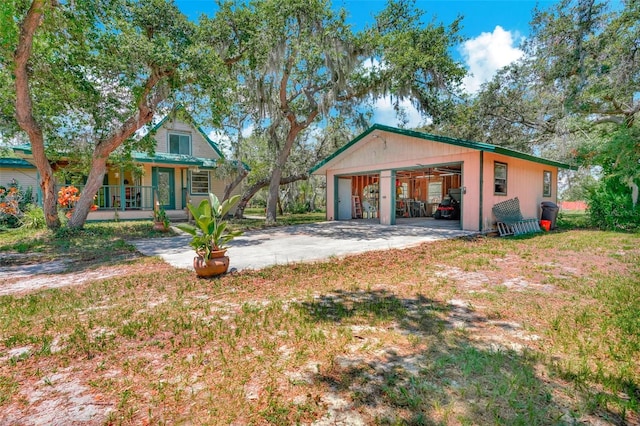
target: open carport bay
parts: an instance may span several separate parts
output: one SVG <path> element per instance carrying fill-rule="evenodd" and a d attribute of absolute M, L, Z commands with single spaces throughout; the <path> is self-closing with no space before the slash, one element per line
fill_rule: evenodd
<path fill-rule="evenodd" d="M 419 166 L 414 169 L 396 171 L 392 200 L 380 196 L 380 178 L 379 174 L 348 175 L 338 177 L 337 216 L 339 220 L 379 218 L 379 213 L 383 208 L 381 203 L 393 201 L 394 205 L 392 208 L 396 223 L 409 219 L 423 219 L 429 222 L 433 217 L 438 219 L 442 216 L 437 211 L 439 205 L 443 200 L 452 199 L 455 206 L 452 224 L 442 226 L 426 223 L 421 226 L 441 228 L 460 227 L 462 192 L 462 164 L 457 163 L 444 166 Z M 413 220 L 413 224 L 419 223 Z"/>

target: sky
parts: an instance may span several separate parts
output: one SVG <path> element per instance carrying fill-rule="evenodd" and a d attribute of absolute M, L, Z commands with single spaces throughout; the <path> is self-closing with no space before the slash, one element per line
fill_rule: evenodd
<path fill-rule="evenodd" d="M 518 59 L 523 54 L 519 47 L 528 34 L 532 13 L 536 6 L 545 10 L 555 2 L 553 0 L 416 0 L 416 6 L 425 12 L 424 22 L 433 21 L 447 25 L 462 15 L 462 34 L 467 40 L 450 52 L 454 58 L 464 64 L 471 74 L 464 80 L 464 87 L 466 91 L 473 94 L 478 90 L 481 84 L 491 79 L 497 70 Z M 348 12 L 348 21 L 356 31 L 374 22 L 373 16 L 385 7 L 386 0 L 333 0 L 334 7 L 344 7 Z M 212 15 L 213 10 L 213 0 L 176 0 L 176 5 L 194 21 L 202 13 Z M 381 99 L 375 103 L 374 122 L 396 127 L 399 123 L 389 99 Z M 405 125 L 409 128 L 418 127 L 425 120 L 408 102 L 404 104 L 410 122 Z"/>

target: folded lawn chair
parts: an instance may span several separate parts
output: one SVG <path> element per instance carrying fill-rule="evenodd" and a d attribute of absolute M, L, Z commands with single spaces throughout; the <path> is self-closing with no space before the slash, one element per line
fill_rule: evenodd
<path fill-rule="evenodd" d="M 498 203 L 493 206 L 492 210 L 497 220 L 497 227 L 500 236 L 514 235 L 518 235 L 537 232 L 542 232 L 537 218 L 528 219 L 524 219 L 520 210 L 519 200 L 518 197 Z"/>

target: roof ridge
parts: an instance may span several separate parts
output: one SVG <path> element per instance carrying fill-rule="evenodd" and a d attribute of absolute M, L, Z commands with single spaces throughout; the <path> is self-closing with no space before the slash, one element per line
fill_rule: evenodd
<path fill-rule="evenodd" d="M 348 149 L 356 144 L 370 134 L 377 130 L 413 137 L 425 140 L 443 143 L 475 149 L 480 151 L 491 152 L 538 163 L 549 165 L 556 167 L 567 169 L 577 170 L 577 167 L 557 161 L 547 159 L 508 148 L 503 147 L 484 142 L 477 142 L 468 140 L 437 135 L 415 130 L 403 129 L 376 123 L 346 144 L 316 164 L 309 172 L 311 174 L 327 164 Z"/>

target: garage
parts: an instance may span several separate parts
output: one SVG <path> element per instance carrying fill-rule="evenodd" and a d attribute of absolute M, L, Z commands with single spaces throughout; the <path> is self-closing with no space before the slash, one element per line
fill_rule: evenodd
<path fill-rule="evenodd" d="M 523 216 L 532 218 L 539 217 L 541 203 L 548 201 L 557 202 L 557 178 L 559 169 L 572 166 L 490 144 L 470 141 L 376 124 L 317 164 L 309 173 L 326 177 L 327 220 L 367 220 L 389 225 L 411 222 L 415 224 L 433 224 L 470 231 L 489 232 L 495 228 L 496 219 L 492 211 L 493 205 L 517 197 Z"/>
<path fill-rule="evenodd" d="M 421 166 L 415 169 L 403 170 L 397 170 L 395 174 L 395 204 L 394 209 L 396 223 L 411 219 L 412 224 L 420 224 L 420 220 L 444 220 L 453 222 L 447 227 L 459 227 L 462 208 L 462 163 L 456 163 L 431 167 Z M 365 175 L 338 176 L 338 211 L 337 220 L 358 220 L 379 219 L 380 205 L 380 174 L 363 174 Z"/>

